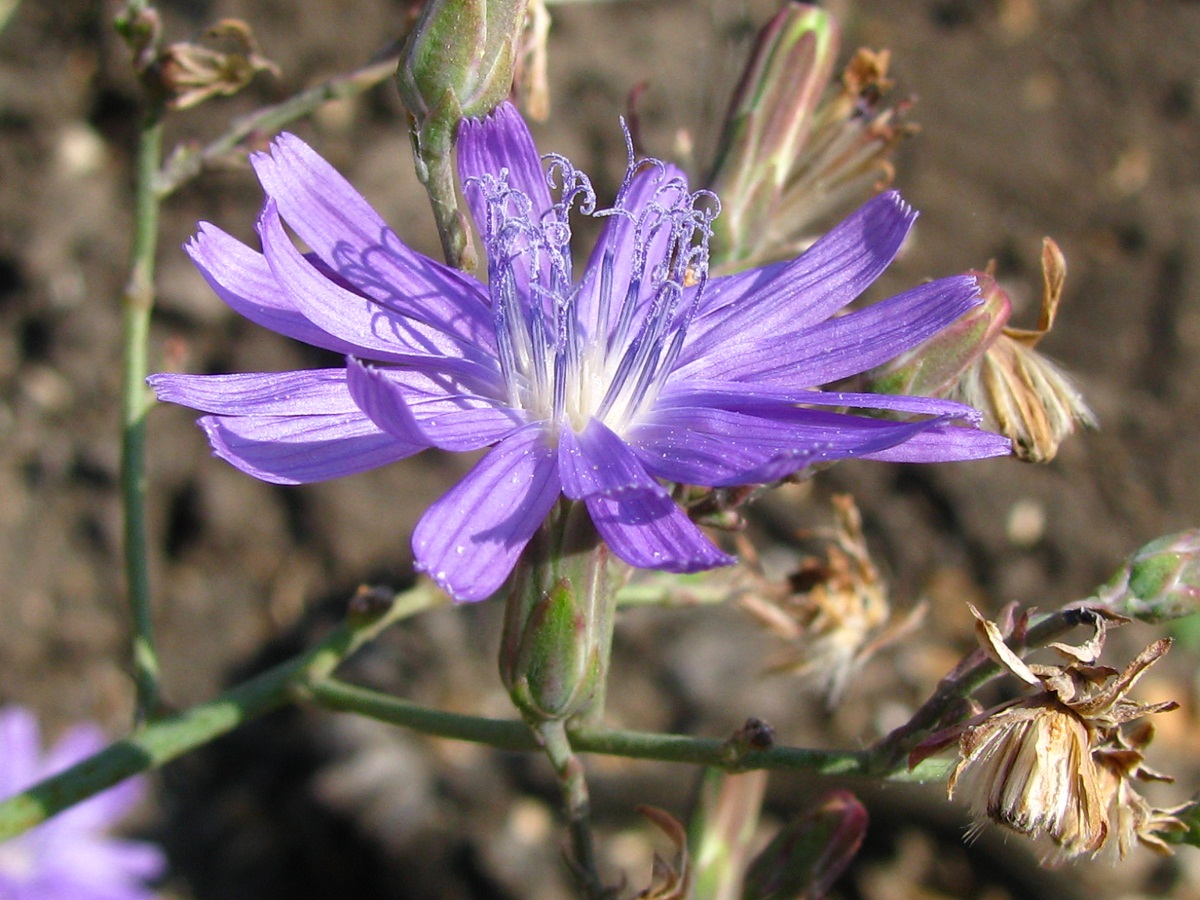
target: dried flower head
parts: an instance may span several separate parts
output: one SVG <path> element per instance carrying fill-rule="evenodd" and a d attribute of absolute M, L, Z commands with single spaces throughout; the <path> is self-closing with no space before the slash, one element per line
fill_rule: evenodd
<path fill-rule="evenodd" d="M 802 676 L 821 690 L 830 708 L 837 706 L 852 676 L 879 650 L 913 630 L 924 615 L 924 604 L 899 621 L 892 620 L 887 587 L 870 558 L 863 533 L 861 515 L 851 495 L 837 495 L 832 498 L 837 524 L 825 535 L 830 541 L 823 558 L 808 558 L 786 582 L 778 583 L 761 578 L 740 599 L 743 607 L 768 628 L 791 644 L 786 657 L 774 663 L 771 670 Z M 753 558 L 744 551 L 743 558 Z"/>
<path fill-rule="evenodd" d="M 984 411 L 986 425 L 1012 438 L 1015 457 L 1024 461 L 1040 463 L 1053 459 L 1061 442 L 1079 426 L 1095 428 L 1096 419 L 1071 377 L 1058 365 L 1036 350 L 1037 345 L 1053 326 L 1066 275 L 1065 259 L 1054 240 L 1044 238 L 1042 251 L 1043 291 L 1040 317 L 1037 327 L 1031 330 L 1006 327 L 976 362 L 966 370 L 946 396 L 966 402 Z M 994 265 L 979 277 L 987 305 L 993 292 L 1008 306 L 1008 298 L 993 280 Z"/>
<path fill-rule="evenodd" d="M 918 751 L 922 756 L 957 739 L 961 758 L 949 779 L 949 792 L 964 794 L 976 819 L 975 832 L 986 818 L 1033 838 L 1047 838 L 1052 846 L 1045 859 L 1052 862 L 1107 849 L 1123 857 L 1137 842 L 1166 849 L 1156 832 L 1183 827 L 1170 811 L 1153 810 L 1132 787 L 1132 780 L 1164 780 L 1143 765 L 1142 752 L 1153 732 L 1143 725 L 1126 733 L 1123 726 L 1146 716 L 1178 707 L 1173 701 L 1142 705 L 1126 696 L 1145 671 L 1169 650 L 1170 640 L 1155 641 L 1122 671 L 1098 663 L 1108 623 L 1129 621 L 1098 610 L 1093 611 L 1094 636 L 1082 645 L 1051 644 L 1067 661 L 1056 665 L 1027 664 L 1005 641 L 1000 628 L 972 607 L 981 648 L 996 664 L 1038 692 L 993 708 L 928 740 Z"/>
<path fill-rule="evenodd" d="M 225 18 L 206 31 L 199 42 L 170 44 L 161 57 L 161 79 L 169 99 L 169 106 L 175 109 L 188 109 L 216 96 L 229 96 L 246 87 L 257 73 L 267 71 L 279 77 L 280 72 L 276 64 L 261 55 L 251 29 L 244 21 Z"/>

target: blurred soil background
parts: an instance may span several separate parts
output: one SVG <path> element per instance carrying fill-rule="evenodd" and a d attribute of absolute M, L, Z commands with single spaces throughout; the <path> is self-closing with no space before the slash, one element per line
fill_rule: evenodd
<path fill-rule="evenodd" d="M 1009 460 L 931 467 L 845 464 L 761 506 L 754 521 L 766 555 L 796 554 L 795 529 L 830 524 L 829 495 L 850 490 L 863 508 L 868 542 L 901 612 L 927 597 L 932 611 L 920 633 L 870 662 L 831 717 L 794 679 L 762 676 L 762 661 L 782 648 L 737 609 L 639 610 L 618 623 L 610 717 L 614 724 L 724 737 L 752 714 L 770 721 L 782 742 L 857 748 L 899 724 L 972 642 L 966 599 L 994 613 L 1009 600 L 1045 609 L 1090 594 L 1134 548 L 1159 535 L 1198 524 L 1200 482 L 1200 3 L 1177 0 L 845 0 L 828 4 L 844 25 L 843 60 L 857 45 L 891 49 L 898 97 L 914 96 L 921 133 L 901 147 L 896 185 L 922 214 L 911 244 L 871 297 L 996 260 L 1022 326 L 1036 323 L 1041 236 L 1056 237 L 1070 265 L 1059 325 L 1042 347 L 1077 375 L 1101 428 L 1068 441 L 1053 464 L 1036 468 Z M 50 730 L 94 718 L 119 735 L 132 714 L 120 553 L 118 474 L 119 295 L 129 250 L 131 174 L 138 96 L 108 3 L 25 0 L 0 32 L 0 699 L 34 707 Z M 136 826 L 168 847 L 174 869 L 162 895 L 187 900 L 566 897 L 553 785 L 543 761 L 427 738 L 350 717 L 294 708 L 251 725 L 154 776 L 155 801 Z M 150 415 L 150 504 L 156 608 L 167 698 L 182 708 L 310 644 L 339 617 L 357 584 L 407 585 L 412 577 L 407 538 L 416 517 L 471 461 L 434 453 L 340 482 L 289 489 L 257 483 L 211 457 L 189 410 L 161 407 Z M 776 9 L 774 0 L 644 0 L 554 5 L 550 49 L 551 119 L 533 128 L 542 150 L 567 153 L 609 197 L 625 165 L 619 119 L 636 84 L 644 148 L 705 173 L 726 105 L 755 31 Z M 1042 873 L 1025 841 L 988 829 L 973 843 L 963 840 L 968 818 L 940 789 L 850 784 L 869 804 L 873 821 L 864 854 L 835 890 L 843 898 L 1200 897 L 1200 856 L 1190 849 L 1167 861 L 1140 852 L 1117 867 L 1095 862 Z M 407 22 L 401 0 L 179 0 L 160 3 L 168 40 L 188 40 L 222 17 L 244 18 L 283 75 L 259 77 L 244 94 L 171 117 L 167 145 L 215 137 L 233 117 L 362 64 Z M 197 372 L 272 370 L 321 363 L 323 356 L 237 318 L 215 298 L 179 248 L 203 218 L 249 241 L 262 195 L 244 165 L 204 173 L 165 205 L 153 365 Z M 443 708 L 509 716 L 494 668 L 499 605 L 428 613 L 388 635 L 348 667 L 352 677 Z M 399 101 L 389 83 L 293 127 L 347 175 L 406 240 L 433 254 L 437 248 L 428 207 L 414 177 Z M 685 767 L 590 759 L 606 864 L 643 887 L 658 840 L 631 810 L 640 801 L 686 815 L 697 773 Z M 1179 699 L 1183 709 L 1160 717 L 1149 763 L 1180 780 L 1153 798 L 1178 803 L 1200 786 L 1194 640 L 1186 640 L 1138 686 L 1139 700 Z M 768 822 L 801 809 L 827 786 L 780 775 L 768 789 Z M 1120 666 L 1159 632 L 1132 625 L 1111 641 L 1112 663 Z"/>

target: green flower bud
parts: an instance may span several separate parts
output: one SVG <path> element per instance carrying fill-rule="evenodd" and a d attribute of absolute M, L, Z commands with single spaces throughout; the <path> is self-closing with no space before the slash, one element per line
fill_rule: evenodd
<path fill-rule="evenodd" d="M 1100 600 L 1113 612 L 1149 623 L 1156 623 L 1180 618 L 1200 611 L 1200 528 L 1161 537 L 1146 545 L 1133 554 L 1122 568 L 1098 593 Z"/>
<path fill-rule="evenodd" d="M 461 118 L 485 116 L 508 96 L 512 87 L 518 40 L 523 27 L 527 0 L 427 0 L 419 18 L 406 40 L 397 76 L 401 98 L 418 129 L 423 132 L 438 131 L 452 137 Z"/>
<path fill-rule="evenodd" d="M 527 0 L 427 0 L 420 16 L 406 40 L 397 74 L 398 90 L 408 112 L 417 174 L 429 193 L 447 263 L 471 271 L 477 260 L 468 236 L 465 218 L 459 210 L 451 158 L 459 124 L 464 118 L 485 116 L 508 96 L 512 88 L 520 34 L 523 30 Z"/>
<path fill-rule="evenodd" d="M 626 569 L 598 537 L 583 505 L 564 502 L 533 537 L 516 569 L 506 601 L 504 628 L 500 651 L 500 673 L 503 681 L 517 707 L 531 724 L 565 720 L 585 712 L 597 712 L 603 701 L 616 603 L 616 591 Z"/>

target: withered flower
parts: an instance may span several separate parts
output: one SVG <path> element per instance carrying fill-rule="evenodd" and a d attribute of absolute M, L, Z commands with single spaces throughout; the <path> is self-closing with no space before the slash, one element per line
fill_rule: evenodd
<path fill-rule="evenodd" d="M 1053 327 L 1066 275 L 1065 259 L 1054 240 L 1044 237 L 1042 254 L 1043 290 L 1040 317 L 1036 328 L 1031 330 L 1006 327 L 976 362 L 966 370 L 946 396 L 965 402 L 983 411 L 985 426 L 1006 435 L 1012 440 L 1014 455 L 1023 461 L 1039 463 L 1053 459 L 1061 442 L 1079 426 L 1096 427 L 1095 417 L 1071 377 L 1059 366 L 1036 349 L 1039 342 Z M 986 306 L 993 291 L 1007 307 L 1010 303 L 1004 292 L 995 284 L 993 266 L 980 279 Z"/>
<path fill-rule="evenodd" d="M 850 495 L 837 495 L 832 498 L 836 520 L 824 558 L 808 558 L 786 582 L 771 582 L 762 577 L 740 599 L 742 606 L 771 631 L 791 644 L 785 657 L 771 665 L 771 671 L 800 675 L 820 689 L 829 708 L 836 707 L 852 677 L 875 652 L 913 630 L 925 613 L 921 604 L 902 620 L 892 621 L 887 587 L 870 558 L 862 528 L 861 514 Z M 752 556 L 743 549 L 743 559 L 752 560 Z"/>
<path fill-rule="evenodd" d="M 964 314 L 954 325 L 865 375 L 862 385 L 872 391 L 956 399 L 982 411 L 984 426 L 1010 438 L 1014 455 L 1023 461 L 1040 463 L 1052 460 L 1062 442 L 1079 426 L 1096 427 L 1096 420 L 1070 375 L 1035 348 L 1053 326 L 1067 273 L 1064 256 L 1052 239 L 1044 238 L 1042 254 L 1043 288 L 1040 317 L 1035 330 L 1010 327 L 1011 300 L 995 279 L 994 262 L 984 271 L 972 271 L 980 286 L 983 303 Z"/>
<path fill-rule="evenodd" d="M 165 50 L 161 60 L 162 83 L 169 97 L 168 104 L 173 109 L 188 109 L 216 96 L 229 96 L 246 87 L 257 73 L 267 71 L 277 76 L 281 73 L 277 66 L 259 53 L 257 43 L 249 26 L 240 19 L 223 19 L 206 31 L 199 42 L 170 44 Z"/>
<path fill-rule="evenodd" d="M 1126 619 L 1095 610 L 1093 638 L 1081 645 L 1051 644 L 1067 661 L 1057 665 L 1028 664 L 1005 643 L 1001 630 L 972 607 L 980 646 L 995 663 L 1038 692 L 993 708 L 926 741 L 916 756 L 924 756 L 958 739 L 960 759 L 949 780 L 949 794 L 964 794 L 976 819 L 975 832 L 987 818 L 1031 838 L 1047 838 L 1052 845 L 1045 860 L 1057 862 L 1087 853 L 1110 851 L 1123 857 L 1139 842 L 1161 851 L 1170 852 L 1156 832 L 1184 827 L 1171 811 L 1155 810 L 1132 787 L 1132 781 L 1165 779 L 1144 766 L 1142 753 L 1153 731 L 1143 724 L 1126 733 L 1122 727 L 1146 716 L 1178 707 L 1173 701 L 1142 705 L 1126 696 L 1143 673 L 1169 650 L 1170 640 L 1155 641 L 1122 671 L 1098 663 L 1109 622 L 1124 623 Z"/>
<path fill-rule="evenodd" d="M 1167 832 L 1186 831 L 1186 825 L 1177 817 L 1189 804 L 1167 810 L 1154 809 L 1133 787 L 1133 782 L 1174 781 L 1171 777 L 1157 772 L 1145 765 L 1143 751 L 1153 738 L 1153 725 L 1144 721 L 1127 736 L 1117 734 L 1112 744 L 1095 752 L 1101 795 L 1107 799 L 1110 823 L 1110 837 L 1107 848 L 1123 859 L 1138 843 L 1161 855 L 1171 855 L 1173 851 L 1160 835 Z"/>

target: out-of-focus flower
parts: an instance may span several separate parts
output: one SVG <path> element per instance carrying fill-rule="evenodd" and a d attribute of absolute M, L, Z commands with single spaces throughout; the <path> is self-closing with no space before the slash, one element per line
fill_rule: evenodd
<path fill-rule="evenodd" d="M 173 43 L 164 50 L 160 62 L 160 78 L 168 98 L 168 105 L 175 109 L 187 109 L 215 96 L 228 96 L 236 93 L 248 85 L 257 73 L 267 71 L 277 76 L 281 73 L 274 63 L 261 55 L 251 29 L 245 22 L 235 19 L 223 19 L 206 32 L 198 43 Z"/>
<path fill-rule="evenodd" d="M 774 583 L 760 577 L 738 598 L 742 606 L 769 629 L 792 645 L 786 658 L 771 665 L 772 670 L 800 675 L 820 688 L 830 709 L 838 704 L 851 678 L 876 652 L 914 630 L 924 616 L 925 607 L 921 604 L 901 620 L 892 620 L 887 587 L 870 558 L 862 530 L 862 517 L 850 495 L 836 495 L 832 499 L 837 520 L 824 558 L 809 558 L 785 583 Z"/>
<path fill-rule="evenodd" d="M 1164 639 L 1151 644 L 1122 671 L 1098 664 L 1108 622 L 1129 621 L 1100 610 L 1093 610 L 1094 637 L 1083 645 L 1051 644 L 1068 662 L 1057 665 L 1028 664 L 1006 644 L 998 625 L 984 619 L 972 606 L 979 643 L 990 658 L 1037 693 L 995 707 L 927 740 L 912 757 L 918 760 L 957 739 L 961 758 L 949 779 L 949 793 L 965 795 L 979 829 L 987 818 L 1032 838 L 1047 838 L 1053 846 L 1045 856 L 1052 862 L 1104 850 L 1123 856 L 1139 842 L 1163 853 L 1170 850 L 1157 833 L 1184 829 L 1172 810 L 1154 810 L 1133 787 L 1133 780 L 1169 780 L 1144 766 L 1142 753 L 1153 732 L 1144 723 L 1128 732 L 1123 727 L 1145 716 L 1178 708 L 1174 701 L 1142 705 L 1126 696 L 1144 672 L 1168 651 L 1171 641 Z"/>
<path fill-rule="evenodd" d="M 537 121 L 546 121 L 550 112 L 550 100 L 547 70 L 547 44 L 551 23 L 545 0 L 529 0 L 524 33 L 520 40 L 514 75 L 514 88 L 521 108 L 527 116 Z"/>
<path fill-rule="evenodd" d="M 153 844 L 110 837 L 106 832 L 134 807 L 142 794 L 142 783 L 134 778 L 90 798 L 15 838 L 0 844 L 0 897 L 27 900 L 149 900 L 155 895 L 144 884 L 165 874 L 166 860 L 161 850 Z M 0 797 L 11 796 L 97 752 L 107 743 L 100 731 L 91 725 L 79 725 L 68 730 L 48 752 L 43 753 L 39 728 L 35 716 L 21 707 L 0 708 Z"/>
<path fill-rule="evenodd" d="M 853 794 L 844 790 L 835 790 L 826 795 L 815 805 L 786 823 L 748 868 L 742 897 L 746 900 L 790 900 L 794 898 L 824 898 L 857 854 L 867 833 L 868 815 L 866 808 Z"/>
<path fill-rule="evenodd" d="M 818 386 L 861 372 L 928 338 L 979 302 L 975 278 L 962 276 L 934 281 L 847 315 L 835 316 L 884 271 L 909 230 L 915 214 L 892 192 L 875 198 L 796 259 L 718 279 L 707 274 L 708 194 L 690 192 L 684 173 L 660 161 L 632 159 L 613 206 L 599 210 L 586 176 L 555 155 L 547 175 L 520 114 L 506 103 L 490 116 L 466 122 L 458 138 L 460 176 L 488 255 L 488 285 L 410 250 L 335 170 L 299 139 L 286 134 L 251 161 L 268 197 L 258 224 L 261 254 L 207 223 L 187 249 L 213 288 L 233 309 L 282 334 L 347 355 L 346 368 L 211 376 L 157 375 L 149 379 L 160 398 L 210 412 L 200 421 L 218 455 L 252 476 L 278 483 L 313 482 L 364 471 L 433 447 L 453 452 L 492 448 L 465 478 L 422 515 L 412 539 L 416 565 L 460 601 L 485 599 L 503 585 L 527 543 L 561 497 L 583 503 L 598 533 L 616 556 L 633 566 L 688 573 L 732 562 L 679 510 L 663 482 L 718 487 L 776 481 L 807 466 L 850 457 L 915 462 L 978 458 L 1009 453 L 1007 439 L 969 426 L 979 415 L 961 404 L 937 399 L 820 391 Z M 572 208 L 603 219 L 606 226 L 580 278 L 573 275 L 568 215 Z M 844 412 L 844 408 L 898 410 L 921 418 L 900 422 Z M 312 252 L 302 255 L 283 226 L 285 221 Z"/>
<path fill-rule="evenodd" d="M 888 158 L 897 142 L 916 128 L 901 122 L 909 104 L 888 108 L 883 101 L 893 84 L 887 77 L 889 53 L 860 49 L 843 72 L 839 87 L 828 89 L 840 41 L 838 24 L 826 11 L 808 4 L 788 2 L 762 30 L 728 113 L 710 186 L 721 197 L 727 215 L 717 223 L 713 255 L 714 267 L 722 273 L 793 256 L 811 241 L 821 218 L 859 204 L 863 197 L 888 187 L 895 173 Z"/>

